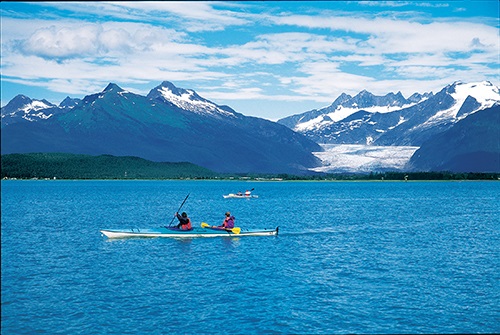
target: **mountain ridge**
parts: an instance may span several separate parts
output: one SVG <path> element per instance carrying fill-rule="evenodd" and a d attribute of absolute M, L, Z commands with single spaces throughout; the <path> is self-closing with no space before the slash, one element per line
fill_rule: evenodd
<path fill-rule="evenodd" d="M 188 161 L 218 172 L 262 172 L 309 173 L 322 165 L 318 153 L 324 150 L 317 144 L 334 144 L 423 147 L 427 153 L 421 156 L 434 161 L 424 162 L 415 158 L 410 167 L 434 171 L 443 167 L 436 156 L 428 153 L 432 149 L 427 143 L 443 142 L 442 133 L 453 134 L 452 128 L 475 127 L 469 122 L 461 123 L 477 112 L 500 105 L 499 89 L 489 82 L 465 83 L 458 81 L 446 86 L 437 93 L 414 93 L 407 99 L 399 92 L 376 96 L 364 89 L 354 97 L 342 92 L 330 106 L 295 115 L 274 122 L 241 114 L 228 106 L 218 105 L 198 95 L 194 90 L 179 88 L 169 81 L 163 81 L 145 96 L 126 91 L 114 83 L 110 83 L 100 92 L 88 95 L 81 99 L 66 97 L 59 105 L 18 95 L 2 108 L 2 152 L 66 152 L 88 154 L 109 154 L 121 156 L 135 156 L 154 161 Z M 474 132 L 476 138 L 469 139 L 477 143 L 488 140 L 486 133 Z M 466 160 L 467 153 L 461 153 L 459 160 Z M 455 148 L 447 148 L 451 151 L 460 152 Z M 452 166 L 467 166 L 459 163 Z"/>
<path fill-rule="evenodd" d="M 458 122 L 451 128 L 435 136 L 423 143 L 419 149 L 413 155 L 408 163 L 408 170 L 430 171 L 435 169 L 444 171 L 465 172 L 500 172 L 500 133 L 498 125 L 500 125 L 500 105 L 493 106 L 476 112 Z"/>
<path fill-rule="evenodd" d="M 437 93 L 414 93 L 410 99 L 406 99 L 400 94 L 390 93 L 384 96 L 375 96 L 363 89 L 355 98 L 343 93 L 329 106 L 319 110 L 313 110 L 281 119 L 277 121 L 319 143 L 332 144 L 363 144 L 386 145 L 419 145 L 436 133 L 446 129 L 461 119 L 478 110 L 490 107 L 495 103 L 500 103 L 500 96 L 498 88 L 489 82 L 472 83 L 468 84 L 458 81 L 445 87 Z M 467 94 L 468 91 L 474 92 L 476 97 Z"/>
<path fill-rule="evenodd" d="M 58 110 L 47 117 L 30 120 L 18 117 L 16 122 L 9 122 L 17 117 L 6 109 L 2 108 L 2 153 L 56 152 L 98 155 L 135 156 L 154 161 L 189 162 L 219 172 L 265 172 L 310 173 L 308 169 L 319 164 L 319 160 L 311 153 L 322 149 L 314 142 L 282 125 L 267 120 L 245 116 L 235 112 L 226 106 L 218 106 L 191 90 L 178 89 L 170 82 L 164 82 L 153 90 L 161 91 L 161 96 L 150 92 L 150 98 L 123 90 L 118 85 L 111 83 L 102 91 L 85 97 L 72 108 L 51 106 L 49 110 Z M 18 113 L 27 114 L 19 108 Z"/>

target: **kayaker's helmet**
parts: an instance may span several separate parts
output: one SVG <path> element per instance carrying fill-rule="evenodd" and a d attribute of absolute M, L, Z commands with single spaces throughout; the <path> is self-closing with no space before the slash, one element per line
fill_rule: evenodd
<path fill-rule="evenodd" d="M 188 217 L 187 216 L 187 213 L 185 212 L 184 212 L 180 215 L 184 218 Z"/>
<path fill-rule="evenodd" d="M 229 211 L 224 214 L 228 217 L 231 215 Z"/>

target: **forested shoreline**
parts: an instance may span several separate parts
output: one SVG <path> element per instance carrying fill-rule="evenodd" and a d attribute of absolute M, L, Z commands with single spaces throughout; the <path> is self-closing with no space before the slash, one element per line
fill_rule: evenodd
<path fill-rule="evenodd" d="M 279 174 L 221 174 L 188 162 L 153 162 L 138 157 L 105 155 L 95 156 L 79 154 L 53 153 L 30 153 L 28 154 L 7 154 L 1 156 L 1 179 L 8 179 L 232 179 L 255 180 L 323 180 L 342 181 L 357 180 L 361 181 L 376 180 L 382 181 L 387 180 L 412 181 L 417 180 L 500 180 L 500 173 L 462 173 L 440 172 L 373 172 L 368 174 L 328 173 L 330 174 L 314 173 L 303 175 Z"/>
<path fill-rule="evenodd" d="M 31 179 L 35 178 L 42 179 L 170 179 L 193 178 L 203 179 L 217 177 L 216 173 L 208 169 L 186 162 L 173 163 L 153 162 L 141 158 L 128 156 L 120 157 L 108 155 L 95 156 L 78 154 L 54 153 L 32 153 L 28 154 L 12 154 L 2 155 L 1 178 Z"/>

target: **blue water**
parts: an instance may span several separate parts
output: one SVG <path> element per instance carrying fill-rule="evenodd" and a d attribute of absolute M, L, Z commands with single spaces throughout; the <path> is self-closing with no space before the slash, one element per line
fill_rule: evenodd
<path fill-rule="evenodd" d="M 252 182 L 230 181 L 1 181 L 1 200 L 1 309 L 2 334 L 180 334 L 345 333 L 500 333 L 500 231 L 500 182 Z M 220 224 L 227 209 L 236 217 L 236 227 L 252 229 L 281 227 L 278 237 L 203 238 L 189 240 L 163 239 L 109 240 L 99 234 L 100 228 L 153 228 L 168 224 L 187 194 L 191 194 L 183 208 L 195 223 Z M 223 199 L 222 195 L 251 188 L 259 199 Z"/>

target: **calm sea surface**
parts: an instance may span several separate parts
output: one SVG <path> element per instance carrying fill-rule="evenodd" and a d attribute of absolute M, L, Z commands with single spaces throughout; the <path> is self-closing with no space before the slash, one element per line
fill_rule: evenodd
<path fill-rule="evenodd" d="M 358 333 L 500 333 L 500 182 L 252 182 L 230 181 L 1 181 L 1 334 L 181 334 Z M 166 238 L 109 240 L 99 234 L 101 228 L 155 228 L 169 223 L 188 193 L 189 197 L 183 208 L 198 227 L 202 221 L 218 225 L 228 209 L 236 218 L 236 226 L 246 229 L 281 227 L 278 237 L 204 238 L 183 240 Z M 222 195 L 252 188 L 259 199 L 224 199 Z"/>

